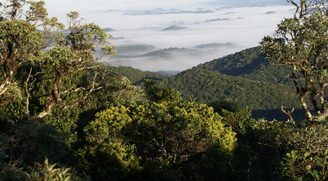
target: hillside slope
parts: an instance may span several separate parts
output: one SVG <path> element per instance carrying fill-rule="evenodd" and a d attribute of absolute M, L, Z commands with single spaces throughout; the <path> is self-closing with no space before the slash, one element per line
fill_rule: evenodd
<path fill-rule="evenodd" d="M 140 86 L 143 82 L 144 79 L 161 80 L 167 77 L 164 75 L 153 72 L 139 70 L 132 67 L 127 67 L 121 66 L 117 67 L 111 66 L 106 66 L 106 69 L 110 72 L 118 73 L 119 74 L 126 77 L 130 80 L 133 85 L 137 85 Z"/>
<path fill-rule="evenodd" d="M 252 48 L 246 49 L 236 53 L 201 64 L 195 67 L 195 68 L 208 70 L 220 72 L 220 73 L 234 76 L 238 76 L 250 79 L 255 80 L 273 83 L 282 83 L 288 85 L 293 85 L 293 83 L 289 77 L 291 72 L 291 68 L 287 66 L 281 65 L 275 65 L 266 60 L 260 55 L 260 51 L 258 47 L 254 47 Z"/>
<path fill-rule="evenodd" d="M 129 67 L 108 67 L 109 70 L 120 74 L 129 78 L 134 85 L 142 85 L 144 79 L 152 79 L 161 87 L 172 87 L 180 92 L 184 99 L 195 98 L 196 102 L 201 103 L 208 103 L 214 100 L 220 100 L 229 99 L 237 103 L 241 107 L 248 106 L 253 112 L 253 117 L 258 118 L 267 117 L 269 120 L 274 118 L 282 120 L 289 118 L 280 111 L 281 105 L 287 109 L 296 108 L 294 115 L 302 120 L 302 112 L 300 104 L 295 94 L 295 89 L 293 83 L 288 76 L 291 70 L 286 66 L 272 64 L 261 56 L 258 47 L 254 47 L 220 58 L 211 61 L 197 66 L 191 69 L 186 70 L 174 76 L 167 77 L 153 72 L 143 71 Z"/>
<path fill-rule="evenodd" d="M 163 79 L 163 80 L 157 84 L 162 87 L 169 86 L 167 87 L 172 87 L 179 91 L 185 99 L 195 98 L 198 103 L 208 103 L 216 99 L 220 100 L 229 99 L 235 101 L 242 107 L 248 106 L 251 109 L 263 110 L 272 109 L 277 109 L 284 105 L 287 108 L 295 107 L 296 108 L 301 108 L 295 94 L 293 87 L 280 84 L 276 84 L 260 81 L 249 80 L 249 79 L 222 74 L 218 72 L 201 69 L 189 69 L 174 76 Z"/>

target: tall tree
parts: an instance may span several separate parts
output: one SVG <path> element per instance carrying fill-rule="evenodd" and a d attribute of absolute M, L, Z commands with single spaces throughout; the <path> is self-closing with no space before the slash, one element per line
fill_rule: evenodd
<path fill-rule="evenodd" d="M 45 101 L 43 101 L 44 109 L 36 116 L 39 118 L 49 115 L 56 105 L 60 106 L 62 110 L 73 108 L 86 99 L 90 93 L 101 88 L 100 84 L 106 72 L 97 77 L 99 65 L 97 61 L 109 55 L 116 55 L 115 47 L 110 45 L 108 39 L 112 36 L 107 34 L 101 27 L 92 23 L 86 23 L 85 19 L 79 18 L 78 12 L 71 12 L 67 14 L 68 22 L 68 35 L 59 31 L 64 29 L 64 25 L 58 22 L 56 17 L 48 18 L 48 14 L 45 8 L 45 1 L 40 1 L 10 0 L 6 3 L 0 5 L 4 8 L 0 15 L 0 67 L 4 77 L 0 77 L 0 96 L 17 84 L 13 84 L 13 78 L 19 66 L 23 63 L 31 63 L 42 71 L 36 72 L 33 77 L 32 68 L 26 78 L 25 87 L 25 92 L 27 96 L 26 105 L 26 114 L 29 119 L 29 97 L 30 99 L 29 87 L 35 80 L 35 75 L 42 74 L 47 74 L 49 80 L 46 86 L 50 87 L 51 89 Z M 95 74 L 87 84 L 80 85 L 75 82 L 64 81 L 85 70 L 92 70 Z M 67 100 L 62 99 L 70 93 L 83 95 L 73 99 Z"/>
<path fill-rule="evenodd" d="M 4 9 L 0 12 L 0 62 L 1 70 L 3 75 L 0 79 L 0 95 L 2 95 L 10 88 L 14 75 L 16 72 L 18 67 L 23 63 L 30 62 L 34 62 L 39 60 L 35 55 L 42 55 L 44 49 L 51 46 L 52 40 L 56 38 L 56 32 L 64 27 L 64 25 L 57 22 L 57 18 L 48 18 L 46 9 L 44 7 L 45 3 L 42 1 L 37 2 L 33 1 L 17 0 L 9 0 L 7 3 L 1 3 L 0 8 Z M 23 9 L 28 5 L 28 11 Z M 37 31 L 37 29 L 43 29 L 43 31 Z"/>
<path fill-rule="evenodd" d="M 67 14 L 69 27 L 68 28 L 69 33 L 68 35 L 56 40 L 56 46 L 44 54 L 46 54 L 43 58 L 41 66 L 43 66 L 47 73 L 52 72 L 54 75 L 51 82 L 52 90 L 45 102 L 45 109 L 37 116 L 40 118 L 50 114 L 55 105 L 60 105 L 61 109 L 70 109 L 76 106 L 85 100 L 90 93 L 101 88 L 100 84 L 104 77 L 106 71 L 101 75 L 101 79 L 97 81 L 97 69 L 100 64 L 97 61 L 111 54 L 116 55 L 115 47 L 110 45 L 109 39 L 112 35 L 109 35 L 99 26 L 92 23 L 90 24 L 85 23 L 83 19 L 79 19 L 79 15 L 78 12 L 72 12 Z M 91 81 L 90 85 L 84 86 L 73 84 L 68 88 L 63 81 L 71 76 L 87 69 L 93 69 L 95 72 L 94 76 Z M 63 101 L 62 98 L 69 93 L 76 93 L 80 91 L 84 91 L 84 96 L 73 100 Z M 94 54 L 98 51 L 96 55 Z"/>
<path fill-rule="evenodd" d="M 320 121 L 324 119 L 328 116 L 326 89 L 328 85 L 328 74 L 327 70 L 328 66 L 328 54 L 327 50 L 328 46 L 328 28 L 327 5 L 327 0 L 299 0 L 298 2 L 291 0 L 286 1 L 292 4 L 296 7 L 294 16 L 291 18 L 284 18 L 278 26 L 273 35 L 264 37 L 260 43 L 261 45 L 261 53 L 266 59 L 279 64 L 284 64 L 292 67 L 292 79 L 295 85 L 298 98 L 304 110 L 304 117 L 309 124 L 312 121 Z M 305 100 L 309 98 L 315 110 L 314 116 L 310 111 L 308 103 Z"/>

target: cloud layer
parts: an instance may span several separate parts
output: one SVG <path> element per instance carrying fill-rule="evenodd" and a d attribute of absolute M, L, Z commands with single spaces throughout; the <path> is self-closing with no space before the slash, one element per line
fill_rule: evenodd
<path fill-rule="evenodd" d="M 175 53 L 170 57 L 118 57 L 107 60 L 113 65 L 121 65 L 132 66 L 144 70 L 156 71 L 167 70 L 174 70 L 181 71 L 207 61 L 251 47 L 257 46 L 263 36 L 272 35 L 278 23 L 285 17 L 291 17 L 293 14 L 293 6 L 289 5 L 287 6 L 284 0 L 263 1 L 257 0 L 246 1 L 242 0 L 223 1 L 195 0 L 161 0 L 142 0 L 138 1 L 126 0 L 117 1 L 118 4 L 111 4 L 103 0 L 99 0 L 92 3 L 85 1 L 81 1 L 71 0 L 63 10 L 61 5 L 54 5 L 53 9 L 48 8 L 51 15 L 55 15 L 54 11 L 58 12 L 70 9 L 71 11 L 75 9 L 81 13 L 81 17 L 88 19 L 88 22 L 94 22 L 107 30 L 114 37 L 111 41 L 112 45 L 122 46 L 126 45 L 141 44 L 152 45 L 158 50 L 173 47 L 194 49 L 199 45 L 232 43 L 233 46 L 219 47 L 210 49 L 202 49 L 203 53 L 201 53 L 196 56 L 189 56 L 188 53 Z M 63 15 L 58 17 L 64 21 Z M 141 51 L 138 55 L 148 52 Z"/>

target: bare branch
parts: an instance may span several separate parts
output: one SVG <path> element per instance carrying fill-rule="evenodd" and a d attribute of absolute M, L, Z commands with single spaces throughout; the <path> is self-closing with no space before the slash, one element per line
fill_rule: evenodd
<path fill-rule="evenodd" d="M 32 71 L 32 67 L 31 66 L 29 74 L 25 82 L 25 91 L 27 96 L 26 101 L 26 115 L 28 121 L 30 119 L 29 108 L 29 102 L 30 94 L 28 90 L 28 82 L 31 76 Z"/>
<path fill-rule="evenodd" d="M 31 75 L 32 71 L 33 68 L 31 67 L 27 78 L 25 82 L 25 91 L 27 96 L 26 101 L 26 117 L 28 121 L 30 118 L 29 106 L 29 102 L 30 94 L 28 90 L 28 87 L 36 81 L 36 79 L 32 81 L 32 82 L 28 84 L 30 78 L 35 76 L 43 72 L 37 72 L 37 73 L 33 75 L 32 74 Z"/>
<path fill-rule="evenodd" d="M 287 112 L 282 108 L 285 106 L 282 106 L 281 109 L 282 112 L 289 116 L 290 120 L 293 121 L 295 120 L 293 118 L 292 115 L 294 111 L 294 108 L 292 108 L 292 110 Z"/>
<path fill-rule="evenodd" d="M 95 88 L 96 84 L 100 84 L 98 83 L 96 83 L 96 79 L 97 75 L 96 73 L 93 79 L 92 85 L 89 87 L 87 89 L 90 89 L 85 95 L 82 99 L 76 100 L 72 100 L 73 104 L 69 105 L 65 105 L 65 103 L 62 103 L 61 108 L 61 110 L 70 109 L 74 108 L 76 106 L 80 103 L 85 101 L 85 100 L 89 95 L 90 94 L 95 91 L 103 88 L 102 86 L 100 87 Z M 81 87 L 79 88 L 78 88 L 74 90 L 69 91 L 68 92 L 72 92 L 76 91 L 81 90 L 81 89 L 86 91 L 86 89 L 86 88 Z M 64 91 L 66 92 L 68 91 L 66 91 Z"/>
<path fill-rule="evenodd" d="M 72 74 L 74 74 L 82 70 L 86 70 L 95 68 L 99 66 L 99 65 L 100 64 L 89 67 L 82 67 L 78 69 L 71 73 Z M 85 63 L 87 62 L 82 62 L 80 66 L 81 66 Z"/>

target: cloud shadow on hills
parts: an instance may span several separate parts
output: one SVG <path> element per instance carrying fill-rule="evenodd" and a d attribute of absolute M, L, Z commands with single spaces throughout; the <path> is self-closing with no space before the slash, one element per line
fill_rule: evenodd
<path fill-rule="evenodd" d="M 271 110 L 252 110 L 252 115 L 251 117 L 257 120 L 257 119 L 261 119 L 263 118 L 266 120 L 273 120 L 275 119 L 279 121 L 285 121 L 289 119 L 289 117 L 279 109 L 275 109 Z M 303 119 L 303 109 L 295 109 L 292 115 L 293 119 L 296 121 L 302 121 Z M 291 109 L 284 109 L 287 111 L 291 111 Z"/>

